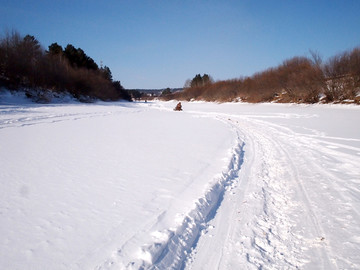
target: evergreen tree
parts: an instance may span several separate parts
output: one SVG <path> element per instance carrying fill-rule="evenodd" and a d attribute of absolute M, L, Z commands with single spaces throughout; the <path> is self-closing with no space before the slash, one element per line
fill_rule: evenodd
<path fill-rule="evenodd" d="M 205 74 L 202 76 L 199 74 L 197 74 L 192 80 L 190 84 L 190 87 L 199 87 L 212 83 L 212 81 L 211 77 L 207 74 Z"/>
<path fill-rule="evenodd" d="M 56 43 L 52 43 L 48 48 L 49 48 L 48 53 L 52 55 L 60 55 L 63 53 L 63 49 L 62 46 L 61 46 Z"/>
<path fill-rule="evenodd" d="M 202 78 L 202 81 L 203 85 L 206 85 L 212 82 L 212 81 L 211 77 L 207 74 L 204 74 Z"/>
<path fill-rule="evenodd" d="M 118 96 L 121 100 L 122 99 L 129 101 L 132 101 L 131 95 L 130 95 L 128 91 L 127 92 L 121 84 L 120 81 L 113 81 L 112 84 L 113 85 L 115 89 L 118 94 Z"/>
<path fill-rule="evenodd" d="M 64 54 L 67 59 L 72 66 L 75 66 L 78 61 L 77 58 L 77 51 L 75 47 L 73 45 L 69 44 L 65 47 L 64 52 Z"/>
<path fill-rule="evenodd" d="M 69 44 L 65 47 L 64 54 L 65 56 L 73 67 L 81 68 L 85 68 L 94 70 L 98 70 L 98 66 L 93 59 L 86 55 L 84 51 L 80 48 L 76 49 L 73 45 Z"/>
<path fill-rule="evenodd" d="M 202 86 L 202 78 L 200 74 L 197 74 L 192 80 L 190 86 L 193 87 L 197 87 Z"/>
<path fill-rule="evenodd" d="M 22 65 L 19 65 L 20 69 L 19 71 L 19 75 L 22 75 L 22 84 L 27 85 L 25 84 L 30 84 L 30 86 L 34 86 L 34 84 L 37 79 L 38 74 L 37 70 L 38 64 L 41 60 L 43 53 L 41 46 L 39 42 L 35 37 L 30 35 L 26 35 L 23 39 L 18 48 L 18 53 L 19 61 L 22 62 Z"/>
<path fill-rule="evenodd" d="M 171 94 L 171 89 L 170 88 L 166 88 L 166 89 L 162 91 L 161 96 L 165 96 Z"/>
<path fill-rule="evenodd" d="M 104 66 L 104 67 L 100 69 L 100 71 L 103 75 L 103 77 L 109 81 L 112 81 L 112 74 L 110 68 L 106 66 Z"/>

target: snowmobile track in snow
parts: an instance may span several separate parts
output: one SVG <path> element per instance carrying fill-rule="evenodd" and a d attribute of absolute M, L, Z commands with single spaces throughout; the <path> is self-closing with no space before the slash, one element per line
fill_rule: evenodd
<path fill-rule="evenodd" d="M 194 209 L 189 212 L 185 217 L 181 225 L 174 229 L 170 229 L 160 232 L 154 232 L 151 234 L 160 236 L 161 241 L 156 241 L 150 244 L 144 245 L 139 253 L 139 258 L 127 263 L 126 268 L 133 269 L 183 269 L 188 256 L 196 244 L 203 231 L 207 228 L 207 222 L 213 218 L 222 202 L 225 192 L 236 184 L 238 173 L 243 162 L 244 149 L 244 144 L 238 137 L 237 142 L 232 151 L 232 155 L 227 170 L 223 172 L 216 182 L 196 203 Z M 112 264 L 111 259 L 105 263 L 105 267 Z"/>

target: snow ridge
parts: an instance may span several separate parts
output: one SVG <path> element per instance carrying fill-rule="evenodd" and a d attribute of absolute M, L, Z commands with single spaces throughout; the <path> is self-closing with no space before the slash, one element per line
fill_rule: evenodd
<path fill-rule="evenodd" d="M 174 230 L 168 230 L 164 232 L 156 232 L 163 237 L 158 237 L 159 240 L 167 239 L 164 241 L 156 241 L 142 247 L 140 252 L 139 261 L 131 262 L 127 265 L 127 269 L 183 269 L 188 255 L 196 245 L 202 231 L 206 229 L 206 223 L 214 217 L 218 208 L 221 204 L 226 190 L 232 189 L 236 183 L 237 178 L 243 161 L 244 151 L 243 149 L 245 144 L 238 138 L 235 147 L 233 148 L 230 162 L 227 168 L 212 187 L 206 192 L 202 198 L 198 199 L 193 210 L 188 213 L 179 227 Z"/>

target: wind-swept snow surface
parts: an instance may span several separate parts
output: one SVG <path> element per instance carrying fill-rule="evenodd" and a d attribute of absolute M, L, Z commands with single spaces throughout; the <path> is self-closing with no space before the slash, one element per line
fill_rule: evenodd
<path fill-rule="evenodd" d="M 358 127 L 360 108 L 353 106 L 316 105 L 312 106 L 265 104 L 252 105 L 242 104 L 183 103 L 184 112 L 174 112 L 175 102 L 73 104 L 39 105 L 3 103 L 0 107 L 0 269 L 297 269 L 360 269 L 360 218 L 359 213 L 360 189 L 360 131 Z"/>

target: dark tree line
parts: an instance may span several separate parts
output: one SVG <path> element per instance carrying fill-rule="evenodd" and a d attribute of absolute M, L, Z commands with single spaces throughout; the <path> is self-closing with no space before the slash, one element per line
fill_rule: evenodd
<path fill-rule="evenodd" d="M 212 78 L 207 74 L 205 74 L 202 76 L 199 74 L 197 74 L 190 82 L 190 87 L 202 87 L 208 85 L 213 82 Z"/>
<path fill-rule="evenodd" d="M 95 61 L 90 57 L 80 48 L 76 48 L 69 43 L 64 49 L 56 43 L 51 44 L 46 51 L 34 36 L 28 35 L 24 37 L 20 36 L 16 31 L 0 39 L 0 85 L 11 90 L 28 89 L 32 89 L 57 92 L 68 92 L 80 100 L 89 101 L 94 99 L 109 100 L 117 100 L 121 99 L 132 100 L 119 81 L 113 81 L 110 69 L 106 66 L 99 68 Z"/>
<path fill-rule="evenodd" d="M 343 102 L 348 101 L 360 103 L 360 47 L 350 50 L 330 58 L 324 63 L 318 54 L 311 52 L 311 58 L 305 57 L 294 57 L 285 61 L 280 65 L 255 74 L 249 77 L 204 84 L 202 81 L 203 76 L 197 75 L 191 80 L 186 82 L 184 91 L 165 97 L 171 99 L 189 100 L 194 99 L 210 101 L 233 101 L 239 99 L 249 102 L 266 102 L 270 101 L 285 102 L 293 102 L 312 103 L 319 102 L 321 97 L 321 102 Z"/>

